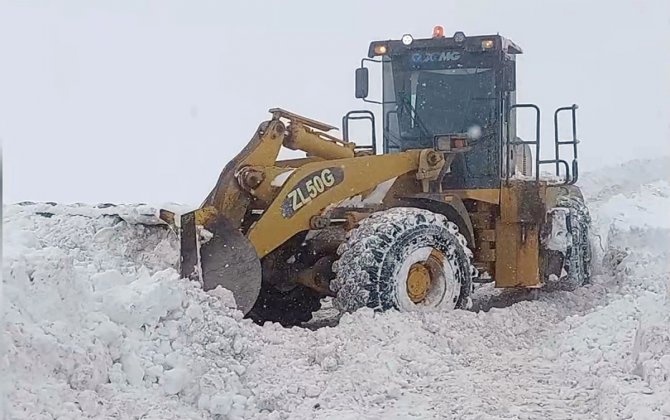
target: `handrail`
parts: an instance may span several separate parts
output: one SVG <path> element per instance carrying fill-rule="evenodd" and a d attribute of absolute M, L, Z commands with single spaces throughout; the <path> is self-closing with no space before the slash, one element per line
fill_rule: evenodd
<path fill-rule="evenodd" d="M 569 176 L 569 172 L 566 172 L 566 183 L 571 185 L 577 182 L 579 174 L 578 167 L 578 156 L 577 145 L 580 141 L 577 139 L 576 122 L 576 111 L 579 107 L 575 104 L 572 105 L 558 108 L 554 113 L 554 123 L 555 145 L 556 176 L 560 174 L 559 167 L 560 146 L 565 145 L 573 145 L 572 176 L 572 177 Z M 572 127 L 572 140 L 560 140 L 559 135 L 558 121 L 559 113 L 564 112 L 565 111 L 571 111 Z"/>
<path fill-rule="evenodd" d="M 508 123 L 506 144 L 507 146 L 505 167 L 506 181 L 509 181 L 510 173 L 511 145 L 535 145 L 536 161 L 535 167 L 536 181 L 539 182 L 539 169 L 540 163 L 539 159 L 540 153 L 540 130 L 541 112 L 539 107 L 534 104 L 514 104 L 509 108 L 509 112 L 517 108 L 531 108 L 535 110 L 536 114 L 536 126 L 535 141 L 515 141 L 511 140 L 511 130 L 512 124 Z"/>
<path fill-rule="evenodd" d="M 342 121 L 342 134 L 344 143 L 349 141 L 349 120 L 369 120 L 371 123 L 371 135 L 372 142 L 371 149 L 375 155 L 377 151 L 376 128 L 375 117 L 373 112 L 369 110 L 353 110 L 348 112 L 343 116 Z"/>
<path fill-rule="evenodd" d="M 570 174 L 570 167 L 569 163 L 565 160 L 561 159 L 551 159 L 549 160 L 541 160 L 539 163 L 540 165 L 545 164 L 555 163 L 558 167 L 561 164 L 565 165 L 566 181 L 559 185 L 565 185 L 569 184 Z"/>
<path fill-rule="evenodd" d="M 555 173 L 558 178 L 562 164 L 565 169 L 565 181 L 560 185 L 571 185 L 577 182 L 579 176 L 577 148 L 578 142 L 576 128 L 576 110 L 578 106 L 574 104 L 570 106 L 558 108 L 554 113 L 554 159 L 540 160 L 540 149 L 541 145 L 540 136 L 540 110 L 538 106 L 534 104 L 515 104 L 510 107 L 510 112 L 516 108 L 531 108 L 535 110 L 536 114 L 536 127 L 535 140 L 527 141 L 517 141 L 511 139 L 511 129 L 512 125 L 508 123 L 507 134 L 507 148 L 505 168 L 506 176 L 506 181 L 509 181 L 510 173 L 511 146 L 518 145 L 535 145 L 535 174 L 536 182 L 540 181 L 540 166 L 546 164 L 555 164 Z M 560 113 L 566 111 L 570 111 L 572 119 L 572 140 L 563 140 L 559 139 L 558 118 Z M 571 145 L 573 149 L 573 159 L 571 163 L 566 160 L 560 158 L 560 147 L 564 145 Z"/>

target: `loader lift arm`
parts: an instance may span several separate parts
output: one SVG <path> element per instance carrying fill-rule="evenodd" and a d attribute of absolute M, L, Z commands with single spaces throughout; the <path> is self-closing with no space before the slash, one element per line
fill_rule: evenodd
<path fill-rule="evenodd" d="M 223 170 L 216 185 L 201 207 L 200 213 L 208 216 L 195 218 L 206 228 L 213 221 L 207 217 L 224 217 L 236 228 L 241 228 L 243 220 L 256 199 L 260 201 L 265 209 L 261 217 L 244 233 L 254 246 L 260 259 L 265 256 L 298 232 L 311 229 L 310 220 L 328 206 L 371 189 L 389 179 L 416 171 L 418 179 L 428 182 L 435 181 L 452 160 L 455 152 L 449 153 L 430 150 L 413 150 L 391 155 L 356 155 L 354 143 L 344 142 L 324 132 L 334 127 L 276 108 L 269 111 L 273 114 L 272 120 L 262 123 L 250 142 Z M 282 146 L 307 152 L 307 158 L 292 160 L 292 166 L 280 166 L 277 157 Z M 290 172 L 282 183 L 273 182 L 279 175 Z M 365 173 L 365 177 L 356 176 Z"/>

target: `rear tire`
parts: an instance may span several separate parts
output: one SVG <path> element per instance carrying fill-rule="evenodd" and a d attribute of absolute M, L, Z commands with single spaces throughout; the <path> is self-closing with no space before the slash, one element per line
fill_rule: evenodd
<path fill-rule="evenodd" d="M 565 249 L 560 251 L 546 248 L 548 240 L 545 240 L 545 249 L 543 249 L 545 263 L 544 280 L 546 288 L 552 290 L 566 290 L 571 291 L 590 282 L 592 274 L 592 250 L 589 231 L 591 222 L 589 211 L 581 197 L 573 196 L 565 196 L 558 199 L 558 206 L 553 209 L 551 213 L 558 212 L 564 214 L 565 226 L 558 229 L 565 237 Z"/>
<path fill-rule="evenodd" d="M 414 208 L 394 208 L 373 214 L 361 222 L 359 226 L 348 233 L 347 241 L 338 248 L 339 259 L 332 267 L 337 276 L 331 282 L 331 289 L 337 294 L 332 303 L 342 312 L 352 312 L 362 307 L 369 307 L 380 311 L 395 309 L 405 312 L 412 311 L 436 311 L 468 307 L 473 275 L 477 272 L 471 264 L 472 254 L 465 239 L 458 231 L 458 227 L 443 216 L 426 210 Z M 429 274 L 429 280 L 417 293 L 416 282 L 412 281 L 412 271 L 417 266 Z"/>

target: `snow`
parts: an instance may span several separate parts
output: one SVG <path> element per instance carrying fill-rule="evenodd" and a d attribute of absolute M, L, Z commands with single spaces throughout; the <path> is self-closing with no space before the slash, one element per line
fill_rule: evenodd
<path fill-rule="evenodd" d="M 178 256 L 176 239 L 166 226 L 145 227 L 123 221 L 149 220 L 155 209 L 144 206 L 99 207 L 82 205 L 29 204 L 3 207 L 3 296 L 4 334 L 2 370 L 7 396 L 4 417 L 13 419 L 92 418 L 205 419 L 374 419 L 449 418 L 478 419 L 557 418 L 658 419 L 670 417 L 670 221 L 670 160 L 635 161 L 580 176 L 594 220 L 597 265 L 593 283 L 574 292 L 498 291 L 487 285 L 476 290 L 474 310 L 436 313 L 376 313 L 368 309 L 344 315 L 336 326 L 285 329 L 273 323 L 260 327 L 241 317 L 228 290 L 219 289 L 205 293 L 195 284 L 180 279 L 175 269 Z"/>
<path fill-rule="evenodd" d="M 569 233 L 567 227 L 567 220 L 569 211 L 565 209 L 555 209 L 550 213 L 552 214 L 551 225 L 551 231 L 543 244 L 548 249 L 566 253 L 568 246 L 568 237 Z"/>
<path fill-rule="evenodd" d="M 106 416 L 126 418 L 143 415 L 156 418 L 199 418 L 207 414 L 195 405 L 198 398 L 208 395 L 201 384 L 213 379 L 224 388 L 240 389 L 238 375 L 245 370 L 242 360 L 246 341 L 240 313 L 224 304 L 218 297 L 204 293 L 195 286 L 179 279 L 173 265 L 178 256 L 175 241 L 167 228 L 131 225 L 116 218 L 81 216 L 80 207 L 50 206 L 34 206 L 5 206 L 5 258 L 3 265 L 5 308 L 5 332 L 8 343 L 8 371 L 14 388 L 9 391 L 10 418 L 102 417 Z M 102 242 L 95 238 L 107 229 L 113 232 Z M 247 399 L 249 390 L 235 393 Z M 216 363 L 212 363 L 212 354 L 218 354 Z"/>
<path fill-rule="evenodd" d="M 365 197 L 361 194 L 346 199 L 338 203 L 337 202 L 337 207 L 358 207 L 373 206 L 376 204 L 381 204 L 389 191 L 397 179 L 397 177 L 394 177 L 379 184 L 366 195 Z"/>
<path fill-rule="evenodd" d="M 565 182 L 565 175 L 558 176 L 553 173 L 545 171 L 540 172 L 540 180 L 545 182 L 550 185 L 557 184 L 561 184 Z M 534 181 L 537 179 L 535 175 L 525 175 L 522 173 L 517 173 L 510 176 L 510 180 L 525 181 Z"/>
<path fill-rule="evenodd" d="M 362 205 L 368 205 L 381 204 L 386 196 L 388 192 L 395 182 L 398 177 L 395 177 L 381 183 L 374 188 L 371 193 L 362 200 Z"/>
<path fill-rule="evenodd" d="M 295 170 L 296 169 L 292 169 L 287 171 L 286 171 L 279 174 L 271 181 L 271 186 L 274 187 L 282 187 L 288 179 L 290 176 Z"/>

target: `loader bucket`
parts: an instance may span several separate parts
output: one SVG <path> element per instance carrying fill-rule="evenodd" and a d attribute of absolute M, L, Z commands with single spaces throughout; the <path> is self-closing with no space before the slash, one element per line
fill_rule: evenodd
<path fill-rule="evenodd" d="M 176 223 L 177 215 L 166 210 L 160 210 L 160 218 L 172 226 L 180 237 L 180 273 L 183 278 L 199 281 L 206 292 L 220 286 L 232 292 L 238 309 L 246 315 L 252 308 L 260 292 L 262 275 L 260 262 L 254 247 L 240 231 L 232 226 L 226 218 L 222 216 L 206 217 L 212 214 L 204 214 L 208 209 L 201 209 L 180 215 L 178 223 Z M 206 220 L 206 228 L 199 224 Z"/>

